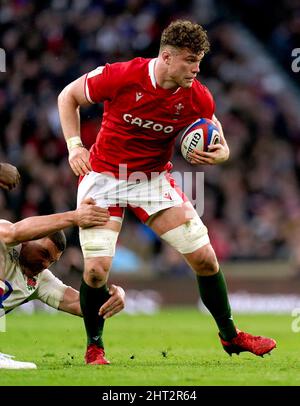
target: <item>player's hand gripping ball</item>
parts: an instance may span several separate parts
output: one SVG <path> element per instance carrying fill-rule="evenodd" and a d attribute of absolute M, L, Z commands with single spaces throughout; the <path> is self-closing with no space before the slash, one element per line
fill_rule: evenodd
<path fill-rule="evenodd" d="M 195 121 L 181 131 L 181 139 L 180 143 L 182 156 L 190 163 L 189 154 L 195 149 L 207 152 L 208 150 L 208 146 L 220 143 L 220 139 L 221 139 L 219 131 L 217 127 L 212 120 L 204 118 L 200 118 Z"/>

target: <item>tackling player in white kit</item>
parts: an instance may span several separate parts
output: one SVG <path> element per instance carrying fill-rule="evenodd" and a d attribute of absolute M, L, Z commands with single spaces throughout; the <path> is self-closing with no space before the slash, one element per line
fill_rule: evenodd
<path fill-rule="evenodd" d="M 37 299 L 56 309 L 82 317 L 79 299 L 79 292 L 71 287 L 64 284 L 47 269 L 60 258 L 66 246 L 66 239 L 62 229 L 71 226 L 79 226 L 84 228 L 92 226 L 100 226 L 106 224 L 108 217 L 107 210 L 96 206 L 92 199 L 85 199 L 77 210 L 45 216 L 30 217 L 14 224 L 4 220 L 0 220 L 0 317 L 26 302 Z M 112 285 L 106 293 L 106 301 L 97 311 L 105 318 L 110 317 L 124 308 L 124 292 L 122 288 Z M 34 363 L 16 361 L 10 356 L 0 353 L 0 368 L 20 369 L 27 368 L 37 368 Z"/>

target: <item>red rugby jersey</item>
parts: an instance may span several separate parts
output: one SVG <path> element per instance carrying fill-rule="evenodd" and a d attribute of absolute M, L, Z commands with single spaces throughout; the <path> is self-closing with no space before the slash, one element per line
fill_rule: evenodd
<path fill-rule="evenodd" d="M 215 104 L 212 96 L 208 89 L 198 81 L 194 80 L 192 87 L 185 89 L 180 87 L 176 91 L 163 89 L 156 82 L 154 74 L 155 59 L 136 58 L 130 61 L 107 64 L 103 67 L 99 67 L 86 75 L 85 90 L 87 99 L 92 103 L 104 102 L 104 113 L 101 127 L 95 142 L 91 148 L 90 160 L 93 170 L 97 172 L 109 171 L 118 176 L 119 172 L 119 164 L 127 164 L 128 175 L 137 171 L 142 171 L 151 177 L 151 172 L 161 172 L 172 167 L 170 160 L 172 155 L 176 136 L 184 127 L 200 117 L 212 119 Z"/>

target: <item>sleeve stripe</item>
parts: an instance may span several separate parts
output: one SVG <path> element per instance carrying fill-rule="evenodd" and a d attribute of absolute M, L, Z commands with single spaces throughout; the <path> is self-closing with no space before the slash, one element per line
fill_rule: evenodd
<path fill-rule="evenodd" d="M 91 98 L 90 95 L 87 81 L 88 77 L 88 74 L 86 74 L 84 86 L 84 90 L 85 96 L 88 102 L 92 103 L 90 104 L 95 104 Z"/>

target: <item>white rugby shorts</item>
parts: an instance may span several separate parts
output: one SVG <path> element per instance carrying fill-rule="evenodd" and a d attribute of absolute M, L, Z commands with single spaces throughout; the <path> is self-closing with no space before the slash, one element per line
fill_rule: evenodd
<path fill-rule="evenodd" d="M 79 184 L 77 199 L 77 207 L 86 197 L 92 197 L 98 206 L 108 208 L 111 216 L 111 220 L 122 221 L 125 208 L 130 208 L 141 221 L 146 222 L 150 216 L 164 209 L 176 206 L 180 206 L 189 200 L 177 185 L 171 174 L 165 171 L 153 178 L 131 181 L 115 178 L 104 173 L 92 172 L 84 176 Z"/>

